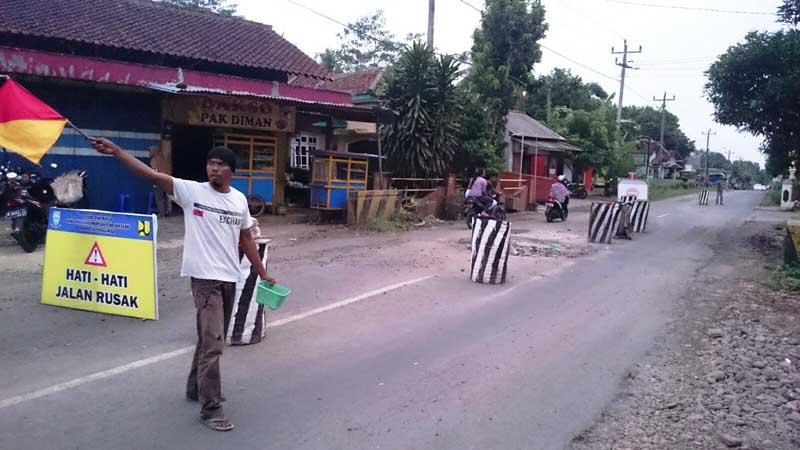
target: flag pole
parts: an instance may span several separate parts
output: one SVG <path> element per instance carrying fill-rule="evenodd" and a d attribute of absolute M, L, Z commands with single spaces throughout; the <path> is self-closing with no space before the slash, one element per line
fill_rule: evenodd
<path fill-rule="evenodd" d="M 67 124 L 69 125 L 80 134 L 87 140 L 91 141 L 94 139 L 93 138 L 72 123 L 71 121 L 67 120 Z"/>

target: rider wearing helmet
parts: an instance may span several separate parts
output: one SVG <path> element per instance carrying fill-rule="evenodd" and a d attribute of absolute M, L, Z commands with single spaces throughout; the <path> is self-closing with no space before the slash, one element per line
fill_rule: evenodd
<path fill-rule="evenodd" d="M 569 191 L 566 185 L 567 181 L 565 175 L 559 175 L 556 180 L 552 185 L 549 195 L 558 201 L 562 206 L 564 212 L 568 212 L 567 211 L 569 200 Z"/>

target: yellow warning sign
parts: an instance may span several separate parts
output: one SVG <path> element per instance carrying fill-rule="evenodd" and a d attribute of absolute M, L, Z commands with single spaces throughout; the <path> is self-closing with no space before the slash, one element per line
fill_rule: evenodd
<path fill-rule="evenodd" d="M 93 211 L 52 208 L 50 212 L 46 245 L 42 293 L 42 303 L 103 313 L 157 320 L 158 316 L 156 261 L 155 216 L 149 216 Z"/>

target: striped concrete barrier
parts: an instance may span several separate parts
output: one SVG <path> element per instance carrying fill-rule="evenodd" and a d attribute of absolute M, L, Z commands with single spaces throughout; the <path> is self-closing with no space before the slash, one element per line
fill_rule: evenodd
<path fill-rule="evenodd" d="M 794 219 L 787 220 L 787 232 L 784 243 L 784 261 L 787 266 L 800 264 L 800 220 Z"/>
<path fill-rule="evenodd" d="M 227 324 L 226 341 L 227 345 L 245 345 L 259 343 L 266 335 L 265 321 L 266 317 L 264 306 L 255 303 L 256 291 L 256 285 L 259 280 L 257 274 L 252 272 L 250 261 L 240 252 L 240 280 L 237 284 L 237 290 L 236 299 L 230 312 L 226 316 L 230 313 Z M 266 268 L 268 257 L 268 245 L 271 240 L 259 239 L 257 243 L 262 262 Z"/>
<path fill-rule="evenodd" d="M 636 201 L 632 203 L 631 220 L 632 232 L 643 233 L 646 231 L 647 221 L 649 216 L 650 206 L 650 201 Z"/>
<path fill-rule="evenodd" d="M 623 211 L 624 203 L 615 202 L 592 203 L 590 210 L 590 214 L 588 236 L 588 241 L 594 243 L 605 243 L 610 244 L 619 230 L 619 225 L 620 217 Z"/>
<path fill-rule="evenodd" d="M 506 221 L 500 221 L 487 218 L 477 218 L 474 222 L 471 243 L 471 280 L 478 283 L 489 284 L 505 284 L 510 243 L 510 223 Z"/>
<path fill-rule="evenodd" d="M 709 192 L 707 188 L 704 188 L 699 191 L 699 205 L 708 205 L 709 196 Z"/>
<path fill-rule="evenodd" d="M 380 218 L 387 219 L 391 217 L 397 210 L 401 192 L 398 190 L 371 190 L 367 191 L 351 191 L 348 196 L 348 207 L 347 216 L 349 225 L 363 225 L 367 224 L 369 220 Z"/>

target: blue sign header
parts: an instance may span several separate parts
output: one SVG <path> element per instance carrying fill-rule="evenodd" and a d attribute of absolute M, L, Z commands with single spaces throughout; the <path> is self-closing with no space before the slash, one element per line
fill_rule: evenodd
<path fill-rule="evenodd" d="M 152 216 L 91 210 L 84 210 L 51 208 L 49 214 L 48 229 L 69 232 L 148 241 L 154 241 L 155 235 Z"/>

